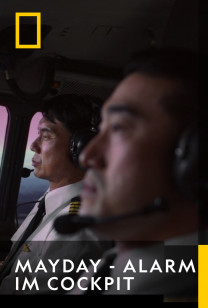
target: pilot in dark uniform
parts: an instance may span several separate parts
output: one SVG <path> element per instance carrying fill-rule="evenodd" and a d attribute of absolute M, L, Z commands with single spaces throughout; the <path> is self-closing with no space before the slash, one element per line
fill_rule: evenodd
<path fill-rule="evenodd" d="M 84 179 L 85 186 L 82 191 L 82 204 L 80 215 L 90 215 L 95 219 L 105 219 L 105 223 L 99 223 L 90 226 L 93 231 L 108 238 L 113 238 L 116 242 L 116 252 L 107 252 L 103 258 L 103 264 L 107 259 L 112 262 L 106 262 L 106 273 L 99 274 L 91 272 L 91 277 L 103 276 L 113 278 L 107 281 L 100 293 L 105 294 L 161 294 L 173 300 L 178 298 L 196 300 L 197 296 L 197 253 L 198 235 L 197 178 L 197 135 L 196 124 L 198 119 L 197 92 L 197 57 L 193 54 L 186 51 L 167 51 L 154 50 L 142 52 L 134 57 L 128 68 L 128 73 L 105 103 L 102 110 L 102 120 L 99 133 L 87 146 L 80 156 L 80 162 L 82 166 L 88 169 Z M 139 272 L 139 260 L 143 260 L 143 270 L 150 270 L 155 258 L 164 267 L 165 258 L 171 259 L 171 255 L 177 264 L 175 272 L 161 273 L 159 267 L 152 272 L 143 273 Z M 90 289 L 90 279 L 82 279 L 81 287 L 77 287 L 68 294 L 96 294 L 98 288 Z M 177 273 L 180 267 L 176 261 L 182 261 L 183 257 L 190 266 L 188 273 Z M 119 276 L 121 280 L 125 276 L 133 276 L 129 290 L 126 282 L 120 284 L 116 281 Z M 129 259 L 134 263 L 134 268 L 129 264 L 127 271 L 123 270 Z"/>

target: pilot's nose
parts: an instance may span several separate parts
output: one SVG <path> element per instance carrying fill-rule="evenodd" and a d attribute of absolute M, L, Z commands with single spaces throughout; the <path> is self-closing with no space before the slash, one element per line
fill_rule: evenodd
<path fill-rule="evenodd" d="M 40 150 L 39 137 L 37 137 L 32 143 L 30 147 L 31 151 L 38 153 L 40 153 L 41 149 Z"/>

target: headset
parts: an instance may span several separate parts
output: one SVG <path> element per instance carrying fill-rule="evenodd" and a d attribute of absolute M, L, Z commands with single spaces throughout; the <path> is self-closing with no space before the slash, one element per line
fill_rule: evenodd
<path fill-rule="evenodd" d="M 173 175 L 178 191 L 187 198 L 196 201 L 198 196 L 199 185 L 198 170 L 198 157 L 199 135 L 196 126 L 192 126 L 185 129 L 180 136 L 173 152 L 174 155 L 173 160 Z M 139 210 L 121 215 L 116 215 L 105 217 L 82 216 L 68 215 L 64 215 L 57 218 L 54 223 L 54 226 L 57 231 L 62 234 L 72 234 L 84 228 L 90 228 L 104 225 L 126 219 L 130 219 L 136 216 L 140 216 L 151 215 L 151 213 L 168 211 L 168 203 L 163 197 L 156 197 L 152 204 L 146 205 Z"/>
<path fill-rule="evenodd" d="M 185 129 L 179 138 L 178 142 L 174 149 L 173 170 L 173 175 L 174 181 L 179 191 L 185 196 L 194 200 L 196 200 L 198 191 L 198 156 L 199 140 L 199 136 L 196 123 Z M 82 150 L 93 137 L 95 137 L 98 131 L 98 126 L 101 120 L 100 116 L 101 104 L 94 101 L 90 101 L 91 113 L 91 126 L 76 131 L 72 136 L 70 143 L 70 153 L 72 160 L 77 167 L 82 168 L 79 164 L 79 156 Z"/>
<path fill-rule="evenodd" d="M 101 118 L 100 117 L 100 113 L 102 105 L 100 100 L 93 98 L 93 100 L 91 99 L 86 95 L 84 98 L 86 101 L 87 108 L 91 109 L 90 110 L 91 118 L 91 122 L 89 127 L 84 127 L 78 130 L 73 133 L 70 142 L 70 156 L 74 164 L 81 169 L 84 169 L 80 166 L 79 161 L 79 156 L 81 152 L 83 149 L 93 137 L 95 137 L 98 131 L 98 126 L 100 122 Z"/>
<path fill-rule="evenodd" d="M 192 125 L 184 130 L 179 139 L 174 151 L 173 170 L 173 177 L 176 185 L 179 191 L 185 196 L 194 200 L 198 199 L 197 198 L 199 181 L 198 172 L 198 161 L 199 157 L 198 153 L 199 145 L 199 133 L 196 125 Z"/>

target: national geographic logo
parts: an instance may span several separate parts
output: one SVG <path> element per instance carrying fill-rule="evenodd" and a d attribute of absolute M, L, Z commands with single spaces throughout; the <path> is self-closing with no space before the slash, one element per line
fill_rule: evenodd
<path fill-rule="evenodd" d="M 41 13 L 39 12 L 16 12 L 15 15 L 15 48 L 18 49 L 40 49 L 41 47 Z M 31 37 L 33 41 L 32 43 L 21 43 L 21 23 L 20 19 L 23 18 L 35 18 L 37 27 L 36 28 L 37 30 L 35 34 L 36 34 L 34 39 L 32 36 Z"/>

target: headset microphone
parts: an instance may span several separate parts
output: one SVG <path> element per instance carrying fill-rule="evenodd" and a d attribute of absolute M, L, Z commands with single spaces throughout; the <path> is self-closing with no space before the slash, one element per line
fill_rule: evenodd
<path fill-rule="evenodd" d="M 21 177 L 25 178 L 29 177 L 31 172 L 35 170 L 33 169 L 23 168 L 21 173 Z"/>
<path fill-rule="evenodd" d="M 156 198 L 153 204 L 149 205 L 138 211 L 135 211 L 127 214 L 105 217 L 98 217 L 86 216 L 68 215 L 64 215 L 57 218 L 54 222 L 54 227 L 56 231 L 62 234 L 72 234 L 81 230 L 81 229 L 94 227 L 110 223 L 115 222 L 126 219 L 133 218 L 138 215 L 139 216 L 147 215 L 158 211 L 163 211 L 168 209 L 166 201 L 162 198 Z"/>

